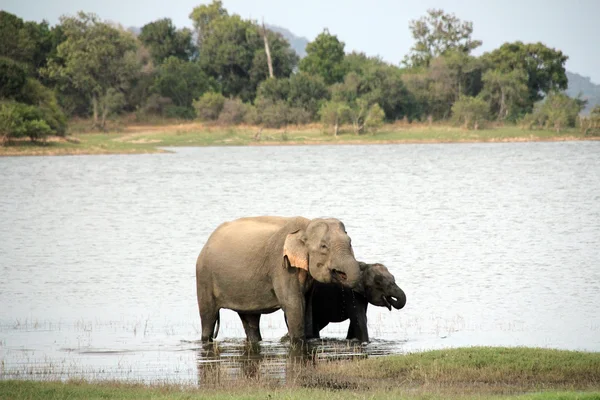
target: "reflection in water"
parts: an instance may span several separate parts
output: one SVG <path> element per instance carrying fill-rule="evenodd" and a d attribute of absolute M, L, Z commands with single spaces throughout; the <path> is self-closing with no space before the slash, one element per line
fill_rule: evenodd
<path fill-rule="evenodd" d="M 198 384 L 202 386 L 217 386 L 225 383 L 242 379 L 247 380 L 283 384 L 297 380 L 305 367 L 314 365 L 317 361 L 332 360 L 349 360 L 365 358 L 369 355 L 369 346 L 343 340 L 315 340 L 302 345 L 294 345 L 275 341 L 271 342 L 251 343 L 242 340 L 207 343 L 202 343 L 196 352 L 198 372 Z M 375 345 L 372 350 L 379 348 Z"/>

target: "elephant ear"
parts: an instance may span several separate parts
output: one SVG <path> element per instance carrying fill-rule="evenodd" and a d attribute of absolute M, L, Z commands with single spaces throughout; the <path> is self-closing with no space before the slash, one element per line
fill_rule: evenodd
<path fill-rule="evenodd" d="M 302 231 L 297 231 L 287 235 L 285 240 L 283 252 L 284 258 L 287 257 L 290 266 L 308 271 L 308 254 L 304 243 L 302 239 Z"/>

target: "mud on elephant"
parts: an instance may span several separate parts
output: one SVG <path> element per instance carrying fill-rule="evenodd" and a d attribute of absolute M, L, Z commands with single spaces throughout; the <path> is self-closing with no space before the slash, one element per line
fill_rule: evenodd
<path fill-rule="evenodd" d="M 312 320 L 311 311 L 312 305 L 305 302 L 305 294 L 314 280 L 325 283 L 336 283 L 351 288 L 357 285 L 360 275 L 359 265 L 354 256 L 350 239 L 342 222 L 336 219 L 308 219 L 301 217 L 288 218 L 263 216 L 244 218 L 221 224 L 211 235 L 198 256 L 196 267 L 197 295 L 202 328 L 202 341 L 210 341 L 216 336 L 215 329 L 221 307 L 239 312 L 249 341 L 261 341 L 259 325 L 261 314 L 273 312 L 282 308 L 287 319 L 289 336 L 293 341 L 305 339 L 305 318 Z"/>

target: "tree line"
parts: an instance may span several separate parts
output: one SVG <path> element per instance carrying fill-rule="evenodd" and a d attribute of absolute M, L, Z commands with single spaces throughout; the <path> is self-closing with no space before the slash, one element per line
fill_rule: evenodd
<path fill-rule="evenodd" d="M 307 45 L 305 57 L 301 59 L 282 36 L 253 21 L 228 12 L 219 0 L 198 6 L 190 13 L 193 29 L 177 28 L 168 17 L 145 24 L 138 34 L 125 30 L 121 26 L 101 20 L 95 14 L 80 12 L 74 16 L 62 16 L 57 26 L 25 20 L 0 10 L 0 132 L 3 141 L 22 136 L 37 140 L 49 134 L 62 135 L 66 132 L 68 118 L 91 116 L 96 129 L 105 129 L 108 118 L 117 113 L 134 113 L 141 120 L 150 116 L 215 121 L 225 124 L 246 123 L 274 127 L 320 121 L 336 135 L 343 124 L 359 134 L 375 130 L 384 122 L 449 120 L 469 128 L 480 128 L 486 121 L 519 122 L 531 129 L 574 126 L 584 101 L 566 96 L 567 80 L 564 65 L 568 57 L 562 52 L 539 43 L 512 42 L 476 58 L 471 54 L 482 42 L 472 38 L 473 25 L 441 10 L 429 10 L 426 15 L 408 25 L 415 43 L 399 66 L 356 52 L 346 54 L 344 42 L 326 29 Z"/>

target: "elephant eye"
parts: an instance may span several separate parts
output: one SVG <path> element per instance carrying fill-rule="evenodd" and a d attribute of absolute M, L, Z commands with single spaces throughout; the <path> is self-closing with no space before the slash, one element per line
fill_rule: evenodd
<path fill-rule="evenodd" d="M 321 244 L 320 248 L 323 250 L 327 250 L 328 248 L 329 247 L 325 244 Z"/>

